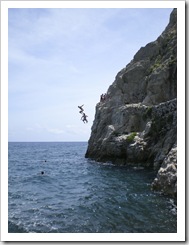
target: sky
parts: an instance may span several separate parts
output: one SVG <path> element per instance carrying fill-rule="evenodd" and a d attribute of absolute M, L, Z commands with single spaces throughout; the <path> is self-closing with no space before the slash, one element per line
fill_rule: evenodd
<path fill-rule="evenodd" d="M 95 114 L 95 107 L 99 100 L 101 94 L 106 92 L 111 84 L 113 83 L 118 72 L 128 64 L 139 49 L 148 43 L 156 40 L 168 24 L 170 15 L 172 9 L 168 8 L 77 8 L 9 8 L 8 13 L 8 131 L 8 140 L 29 142 L 40 141 L 54 142 L 61 141 L 88 141 L 91 133 L 91 128 Z M 79 112 L 78 105 L 84 104 L 84 110 L 88 117 L 88 123 L 83 123 Z"/>

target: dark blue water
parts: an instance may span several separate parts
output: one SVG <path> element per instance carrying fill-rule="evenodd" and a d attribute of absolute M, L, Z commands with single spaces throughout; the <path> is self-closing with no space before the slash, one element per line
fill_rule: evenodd
<path fill-rule="evenodd" d="M 9 143 L 9 232 L 16 232 L 20 233 L 27 232 L 44 233 L 51 232 L 55 233 L 88 232 L 95 232 L 146 233 L 168 233 L 177 231 L 177 217 L 173 200 L 155 193 L 150 190 L 150 185 L 155 175 L 154 171 L 141 169 L 139 170 L 107 164 L 101 164 L 84 158 L 87 146 L 87 143 Z M 44 171 L 44 175 L 41 175 L 41 171 Z"/>

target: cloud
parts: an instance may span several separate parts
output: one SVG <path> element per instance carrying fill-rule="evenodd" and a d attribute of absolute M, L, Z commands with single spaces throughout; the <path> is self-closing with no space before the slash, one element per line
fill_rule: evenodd
<path fill-rule="evenodd" d="M 56 128 L 46 128 L 47 132 L 49 132 L 55 134 L 63 134 L 66 132 L 64 130 Z"/>
<path fill-rule="evenodd" d="M 43 9 L 29 10 L 28 9 L 22 10 L 14 10 L 10 10 L 9 29 L 9 49 L 21 49 L 26 55 L 39 57 L 68 60 L 72 57 L 70 53 L 74 53 L 76 54 L 81 51 L 85 52 L 85 56 L 89 54 L 94 50 L 94 52 L 98 52 L 103 48 L 110 46 L 110 44 L 116 40 L 116 35 L 112 40 L 112 29 L 108 28 L 105 24 L 111 18 L 115 17 L 116 13 L 121 10 L 114 10 L 108 9 L 105 11 L 101 9 L 51 9 L 47 10 Z M 106 43 L 106 46 L 102 46 L 102 42 Z M 69 53 L 66 53 L 68 49 Z"/>
<path fill-rule="evenodd" d="M 90 127 L 85 124 L 86 125 L 80 124 L 80 126 L 79 126 L 75 124 L 69 124 L 64 126 L 64 128 L 65 129 L 56 127 L 58 128 L 50 127 L 49 125 L 45 125 L 38 123 L 36 123 L 32 126 L 30 126 L 26 127 L 25 132 L 23 129 L 22 132 L 22 137 L 28 138 L 28 134 L 30 138 L 37 135 L 40 138 L 38 139 L 45 137 L 45 139 L 51 138 L 50 139 L 55 141 L 58 140 L 65 140 L 69 138 L 70 140 L 75 141 L 73 140 L 80 141 L 81 139 L 81 135 L 84 140 L 87 140 L 90 132 Z M 13 137 L 18 137 L 18 135 L 10 133 L 9 136 L 9 137 L 11 141 Z"/>
<path fill-rule="evenodd" d="M 64 134 L 65 132 L 65 130 L 58 128 L 52 128 L 46 125 L 42 125 L 38 123 L 34 123 L 36 124 L 32 127 L 28 127 L 27 126 L 26 131 L 36 131 L 40 132 L 44 131 L 54 134 Z"/>

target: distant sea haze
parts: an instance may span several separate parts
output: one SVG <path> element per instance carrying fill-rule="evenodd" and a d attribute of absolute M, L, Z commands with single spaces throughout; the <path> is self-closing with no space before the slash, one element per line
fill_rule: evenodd
<path fill-rule="evenodd" d="M 104 233 L 177 233 L 177 219 L 175 201 L 152 191 L 150 185 L 156 173 L 152 170 L 130 168 L 123 166 L 116 166 L 109 163 L 100 163 L 84 158 L 87 147 L 87 142 L 63 143 L 24 143 L 9 142 L 8 157 L 8 174 L 9 188 L 8 199 L 9 233 L 69 233 L 84 232 L 93 233 L 97 232 Z"/>

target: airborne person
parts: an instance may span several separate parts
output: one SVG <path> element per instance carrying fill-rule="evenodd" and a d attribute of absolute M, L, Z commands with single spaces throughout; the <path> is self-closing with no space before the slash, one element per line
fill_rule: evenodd
<path fill-rule="evenodd" d="M 82 105 L 77 107 L 81 110 L 78 112 L 82 114 L 84 110 L 82 107 L 85 105 Z"/>
<path fill-rule="evenodd" d="M 85 124 L 85 122 L 88 123 L 87 117 L 88 117 L 84 112 L 81 118 L 81 119 Z"/>

